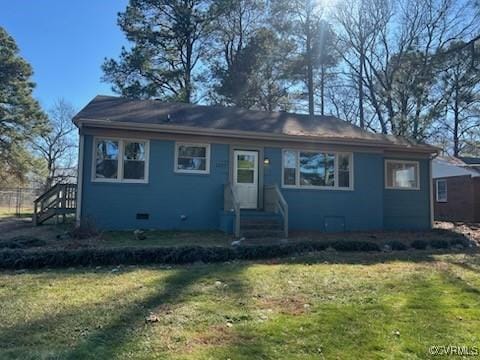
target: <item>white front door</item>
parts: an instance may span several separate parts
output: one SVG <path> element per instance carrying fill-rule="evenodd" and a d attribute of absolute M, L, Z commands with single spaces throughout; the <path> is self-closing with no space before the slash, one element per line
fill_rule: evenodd
<path fill-rule="evenodd" d="M 234 174 L 233 174 L 234 190 L 240 203 L 240 208 L 257 209 L 258 189 L 258 152 L 254 151 L 234 150 Z"/>

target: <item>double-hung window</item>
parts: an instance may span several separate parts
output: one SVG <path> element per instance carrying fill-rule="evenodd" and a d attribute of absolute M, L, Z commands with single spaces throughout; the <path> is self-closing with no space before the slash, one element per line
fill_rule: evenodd
<path fill-rule="evenodd" d="M 447 202 L 447 180 L 445 179 L 439 179 L 437 180 L 436 181 L 436 201 L 439 202 Z"/>
<path fill-rule="evenodd" d="M 175 155 L 174 168 L 175 172 L 183 173 L 187 173 L 208 174 L 210 170 L 210 144 L 183 143 L 177 142 L 175 145 Z"/>
<path fill-rule="evenodd" d="M 136 140 L 101 138 L 95 138 L 94 143 L 94 147 L 93 180 L 107 182 L 135 182 L 144 183 L 148 182 L 148 153 L 149 143 L 145 140 Z"/>
<path fill-rule="evenodd" d="M 385 160 L 385 184 L 387 189 L 420 190 L 419 179 L 419 163 L 416 161 L 390 160 Z"/>
<path fill-rule="evenodd" d="M 324 152 L 314 151 L 283 150 L 283 187 L 315 188 L 326 189 L 349 189 L 353 188 L 352 179 L 352 153 L 346 153 Z"/>

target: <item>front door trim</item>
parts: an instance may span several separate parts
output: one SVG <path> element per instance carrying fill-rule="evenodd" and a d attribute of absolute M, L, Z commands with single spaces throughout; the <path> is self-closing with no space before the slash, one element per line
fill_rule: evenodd
<path fill-rule="evenodd" d="M 262 210 L 264 206 L 263 207 L 264 184 L 264 166 L 263 162 L 264 156 L 264 148 L 256 145 L 248 146 L 250 145 L 230 144 L 229 167 L 229 180 L 232 185 L 234 185 L 234 164 L 235 150 L 246 151 L 258 151 L 258 191 L 257 206 L 257 210 Z"/>

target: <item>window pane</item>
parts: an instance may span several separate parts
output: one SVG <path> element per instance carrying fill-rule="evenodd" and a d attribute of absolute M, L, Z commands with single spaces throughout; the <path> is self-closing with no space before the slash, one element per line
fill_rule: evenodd
<path fill-rule="evenodd" d="M 438 180 L 437 183 L 437 200 L 440 201 L 446 201 L 447 199 L 447 184 L 445 180 Z"/>
<path fill-rule="evenodd" d="M 387 162 L 387 187 L 408 188 L 418 188 L 417 179 L 417 172 L 418 170 L 416 164 L 404 163 L 391 162 Z"/>
<path fill-rule="evenodd" d="M 348 171 L 350 168 L 350 156 L 347 154 L 340 154 L 338 155 L 339 163 L 339 170 L 342 171 Z"/>
<path fill-rule="evenodd" d="M 178 153 L 176 161 L 176 166 L 177 170 L 188 171 L 194 171 L 205 172 L 207 169 L 207 146 L 197 145 L 178 145 Z"/>
<path fill-rule="evenodd" d="M 180 145 L 178 148 L 178 156 L 181 157 L 201 157 L 206 158 L 206 147 L 204 146 L 198 146 Z"/>
<path fill-rule="evenodd" d="M 297 159 L 296 152 L 292 151 L 284 151 L 283 153 L 284 175 L 283 173 L 284 181 L 284 185 L 296 185 L 296 173 Z"/>
<path fill-rule="evenodd" d="M 125 145 L 125 149 L 124 160 L 133 160 L 144 161 L 145 159 L 145 144 L 141 142 L 127 142 L 126 140 Z"/>
<path fill-rule="evenodd" d="M 284 168 L 284 184 L 287 185 L 296 185 L 296 169 L 290 168 Z"/>
<path fill-rule="evenodd" d="M 334 186 L 335 160 L 335 155 L 322 153 L 300 152 L 300 185 L 307 186 Z"/>
<path fill-rule="evenodd" d="M 187 158 L 179 157 L 177 161 L 177 169 L 182 170 L 203 171 L 207 170 L 206 169 L 206 159 L 204 158 Z"/>
<path fill-rule="evenodd" d="M 254 169 L 255 167 L 255 156 L 253 155 L 238 155 L 237 160 L 238 168 L 247 169 Z"/>
<path fill-rule="evenodd" d="M 125 141 L 124 144 L 124 165 L 123 174 L 124 179 L 141 180 L 145 178 L 145 143 L 141 142 Z"/>
<path fill-rule="evenodd" d="M 95 174 L 96 178 L 116 179 L 118 175 L 118 154 L 119 150 L 118 141 L 108 140 L 97 141 L 96 150 L 96 172 Z"/>
<path fill-rule="evenodd" d="M 254 172 L 256 171 L 252 170 L 238 169 L 237 172 L 237 183 L 246 183 L 253 184 L 254 182 Z"/>
<path fill-rule="evenodd" d="M 325 182 L 326 186 L 335 186 L 335 155 L 333 154 L 327 154 L 326 157 L 326 167 L 325 174 L 326 172 Z"/>
<path fill-rule="evenodd" d="M 125 160 L 124 163 L 124 179 L 128 179 L 143 180 L 145 177 L 145 162 L 143 161 L 137 161 Z"/>
<path fill-rule="evenodd" d="M 338 167 L 339 187 L 350 187 L 350 155 L 346 154 L 338 154 L 338 160 L 339 162 Z"/>
<path fill-rule="evenodd" d="M 346 187 L 344 188 L 350 187 L 350 175 L 348 171 L 339 171 L 339 175 L 338 173 L 339 179 L 339 187 Z"/>
<path fill-rule="evenodd" d="M 284 168 L 296 168 L 296 152 L 292 151 L 286 151 L 283 153 L 284 159 L 283 158 L 284 163 Z"/>

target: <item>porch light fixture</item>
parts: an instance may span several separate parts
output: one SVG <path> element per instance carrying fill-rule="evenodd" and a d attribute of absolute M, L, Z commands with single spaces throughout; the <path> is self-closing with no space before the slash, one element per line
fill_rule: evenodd
<path fill-rule="evenodd" d="M 265 165 L 269 165 L 270 163 L 270 159 L 266 157 L 265 159 L 264 157 L 264 161 L 263 161 Z"/>

